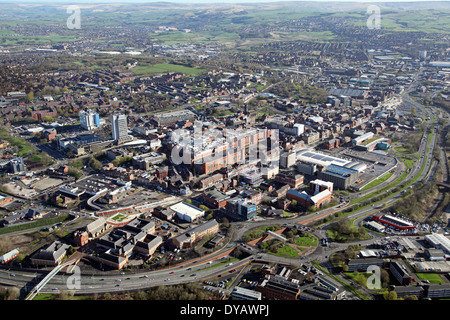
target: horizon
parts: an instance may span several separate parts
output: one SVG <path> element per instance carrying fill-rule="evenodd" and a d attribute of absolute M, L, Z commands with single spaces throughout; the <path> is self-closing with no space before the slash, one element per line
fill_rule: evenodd
<path fill-rule="evenodd" d="M 46 0 L 16 0 L 12 1 L 0 1 L 0 4 L 28 3 L 33 4 L 45 3 L 66 4 L 89 3 L 93 4 L 100 3 L 161 3 L 186 3 L 193 4 L 197 3 L 220 4 L 228 4 L 263 3 L 271 3 L 294 2 L 327 2 L 331 3 L 335 2 L 360 3 L 369 3 L 373 2 L 380 3 L 408 3 L 439 2 L 450 2 L 450 0 L 387 0 L 389 1 L 381 0 L 173 0 L 167 1 L 153 0 L 130 0 L 132 1 L 124 0 L 84 0 L 68 1 Z"/>

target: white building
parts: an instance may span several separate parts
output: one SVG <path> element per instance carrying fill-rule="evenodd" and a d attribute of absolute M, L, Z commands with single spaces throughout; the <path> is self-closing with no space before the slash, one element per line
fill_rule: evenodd
<path fill-rule="evenodd" d="M 119 141 L 128 140 L 128 134 L 127 119 L 126 115 L 120 114 L 113 114 L 112 113 L 111 118 L 112 140 Z"/>
<path fill-rule="evenodd" d="M 198 218 L 202 217 L 204 215 L 205 211 L 198 208 L 190 204 L 184 202 L 180 202 L 176 204 L 169 207 L 171 209 L 176 212 L 177 217 L 183 220 L 188 222 L 192 222 Z"/>
<path fill-rule="evenodd" d="M 446 235 L 435 233 L 431 233 L 433 234 L 427 235 L 425 236 L 425 240 L 429 243 L 434 247 L 440 249 L 442 249 L 446 254 L 450 254 L 450 239 L 445 236 Z"/>
<path fill-rule="evenodd" d="M 96 112 L 90 109 L 86 110 L 83 110 L 79 112 L 80 124 L 81 127 L 87 130 L 92 130 L 96 128 L 100 127 L 100 121 L 99 114 Z"/>

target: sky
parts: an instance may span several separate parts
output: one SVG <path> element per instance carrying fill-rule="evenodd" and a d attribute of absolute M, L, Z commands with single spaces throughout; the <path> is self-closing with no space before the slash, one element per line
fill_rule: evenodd
<path fill-rule="evenodd" d="M 69 3 L 73 4 L 92 3 L 142 3 L 161 2 L 184 3 L 247 3 L 270 2 L 278 2 L 278 0 L 168 0 L 164 1 L 158 0 L 59 0 L 8 0 L 0 0 L 0 3 Z M 450 2 L 450 0 L 438 0 L 440 1 L 432 0 L 306 0 L 304 1 L 317 2 Z M 301 0 L 279 0 L 282 1 L 303 1 Z"/>

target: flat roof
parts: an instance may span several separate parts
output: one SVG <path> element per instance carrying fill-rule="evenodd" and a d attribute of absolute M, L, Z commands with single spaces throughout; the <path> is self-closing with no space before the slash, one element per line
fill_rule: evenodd
<path fill-rule="evenodd" d="M 178 213 L 192 217 L 196 217 L 200 214 L 204 214 L 204 210 L 202 210 L 194 206 L 184 202 L 180 202 L 169 207 L 169 208 Z"/>

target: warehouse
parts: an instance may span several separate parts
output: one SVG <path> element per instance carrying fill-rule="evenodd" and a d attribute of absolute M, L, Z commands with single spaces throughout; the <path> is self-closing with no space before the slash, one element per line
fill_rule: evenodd
<path fill-rule="evenodd" d="M 400 230 L 411 230 L 415 229 L 415 226 L 411 223 L 407 221 L 391 215 L 380 213 L 376 214 L 375 213 L 372 217 L 373 220 Z"/>
<path fill-rule="evenodd" d="M 202 217 L 204 215 L 205 211 L 185 202 L 181 202 L 171 206 L 169 208 L 176 212 L 177 217 L 182 220 L 189 222 L 192 222 L 198 218 Z"/>
<path fill-rule="evenodd" d="M 440 249 L 442 249 L 447 255 L 450 254 L 450 239 L 448 239 L 445 235 L 441 234 L 433 233 L 434 234 L 426 235 L 425 237 L 425 241 L 432 245 L 434 247 Z"/>

